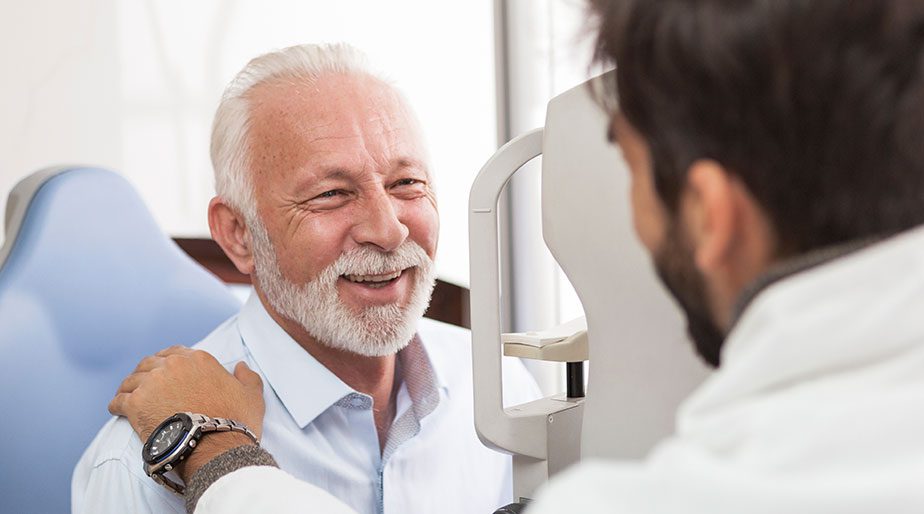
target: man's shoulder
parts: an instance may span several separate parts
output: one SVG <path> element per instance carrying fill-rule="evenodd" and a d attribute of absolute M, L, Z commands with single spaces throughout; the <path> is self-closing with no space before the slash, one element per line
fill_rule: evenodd
<path fill-rule="evenodd" d="M 130 469 L 143 475 L 140 454 L 142 443 L 128 421 L 121 417 L 114 417 L 109 420 L 99 431 L 85 452 L 80 465 L 97 466 L 107 461 L 118 461 L 138 463 Z M 237 327 L 237 314 L 223 323 L 193 347 L 197 349 L 208 351 L 221 362 L 240 360 L 244 350 Z"/>
<path fill-rule="evenodd" d="M 72 506 L 75 512 L 106 511 L 143 511 L 144 506 L 150 507 L 152 512 L 182 511 L 173 497 L 162 487 L 155 483 L 144 473 L 141 455 L 142 442 L 124 417 L 111 418 L 101 429 L 85 451 L 75 468 L 72 479 Z M 223 364 L 228 366 L 243 358 L 246 352 L 243 345 L 238 327 L 238 313 L 221 324 L 193 347 L 210 353 Z M 100 508 L 89 508 L 92 504 Z"/>
<path fill-rule="evenodd" d="M 121 417 L 114 417 L 105 424 L 87 449 L 81 461 L 81 465 L 98 466 L 106 462 L 115 460 L 125 462 L 141 462 L 140 454 L 142 443 L 128 421 Z M 143 473 L 140 463 L 137 469 Z M 128 466 L 131 470 L 134 466 Z"/>
<path fill-rule="evenodd" d="M 99 432 L 76 465 L 72 478 L 72 511 L 79 514 L 92 512 L 96 513 L 135 512 L 139 514 L 149 512 L 184 512 L 182 502 L 148 477 L 144 472 L 141 456 L 142 443 L 126 419 L 121 417 L 110 419 Z"/>
<path fill-rule="evenodd" d="M 193 348 L 205 351 L 211 354 L 221 363 L 226 366 L 231 363 L 244 359 L 246 352 L 241 336 L 238 324 L 240 314 L 238 313 L 227 320 L 220 325 L 204 338 L 193 346 Z"/>

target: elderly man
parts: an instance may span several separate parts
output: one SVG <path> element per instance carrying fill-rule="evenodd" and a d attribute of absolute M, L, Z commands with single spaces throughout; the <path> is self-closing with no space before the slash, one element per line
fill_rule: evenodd
<path fill-rule="evenodd" d="M 239 313 L 196 346 L 227 366 L 243 360 L 266 385 L 260 395 L 266 407 L 261 440 L 283 469 L 326 490 L 360 512 L 437 512 L 449 505 L 458 512 L 490 512 L 510 496 L 510 457 L 485 449 L 474 433 L 469 339 L 466 331 L 421 318 L 432 291 L 439 219 L 420 127 L 404 99 L 389 84 L 369 70 L 360 54 L 346 45 L 304 46 L 266 54 L 251 61 L 228 86 L 215 117 L 211 147 L 218 195 L 209 204 L 209 224 L 214 238 L 241 272 L 252 275 L 255 293 Z M 184 512 L 183 499 L 146 476 L 141 441 L 125 419 L 115 419 L 104 427 L 78 464 L 73 479 L 73 511 L 93 513 Z M 521 363 L 513 362 L 510 401 L 523 402 L 539 394 Z M 259 438 L 262 408 L 235 419 L 253 426 Z M 222 398 L 223 390 L 195 387 L 195 393 Z M 221 442 L 207 437 L 201 441 L 203 452 Z M 247 435 L 231 433 L 226 441 L 248 441 Z M 150 423 L 161 422 L 160 415 L 146 410 Z M 209 411 L 206 415 L 219 418 L 231 412 Z M 157 364 L 154 356 L 138 368 Z"/>
<path fill-rule="evenodd" d="M 924 512 L 924 235 L 924 4 L 919 0 L 847 1 L 843 0 L 596 0 L 593 7 L 600 23 L 598 56 L 619 66 L 606 97 L 611 116 L 610 137 L 619 144 L 629 166 L 635 228 L 664 281 L 688 315 L 691 336 L 701 357 L 719 369 L 679 410 L 676 434 L 657 447 L 644 463 L 619 462 L 586 464 L 552 482 L 526 513 L 601 512 L 645 514 L 710 513 L 912 514 Z M 219 478 L 203 496 L 198 512 L 254 512 L 275 504 L 274 512 L 313 512 L 309 505 L 324 496 L 271 467 L 245 467 Z M 132 376 L 112 407 L 140 426 L 138 413 L 149 407 L 164 410 L 187 401 L 202 409 L 226 405 L 223 399 L 183 398 L 183 389 L 146 374 Z M 252 390 L 246 374 L 235 380 L 221 368 L 179 358 L 156 374 L 179 379 L 193 372 L 231 393 Z M 207 450 L 199 458 L 213 457 L 194 477 L 230 460 Z"/>

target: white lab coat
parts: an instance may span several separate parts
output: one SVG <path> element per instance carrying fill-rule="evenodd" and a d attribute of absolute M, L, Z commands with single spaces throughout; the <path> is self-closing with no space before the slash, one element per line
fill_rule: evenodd
<path fill-rule="evenodd" d="M 648 459 L 640 463 L 588 462 L 566 473 L 542 490 L 527 514 L 598 512 L 650 514 L 700 513 L 704 514 L 779 513 L 821 514 L 924 513 L 924 229 L 919 228 L 775 283 L 759 294 L 745 311 L 727 340 L 722 356 L 723 366 L 686 401 L 678 413 L 676 435 L 657 446 Z M 247 512 L 339 513 L 324 493 L 273 469 L 245 468 L 221 479 L 203 495 L 196 514 Z"/>

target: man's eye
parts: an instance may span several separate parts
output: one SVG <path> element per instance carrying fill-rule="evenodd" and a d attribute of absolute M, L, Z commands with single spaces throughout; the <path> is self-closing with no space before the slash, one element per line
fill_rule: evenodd
<path fill-rule="evenodd" d="M 401 179 L 396 182 L 394 186 L 401 186 L 414 185 L 422 183 L 421 181 L 416 179 L 410 178 L 404 178 L 406 179 Z"/>
<path fill-rule="evenodd" d="M 329 198 L 333 198 L 342 194 L 342 191 L 338 190 L 331 190 L 322 193 L 315 198 L 322 198 L 320 199 Z"/>

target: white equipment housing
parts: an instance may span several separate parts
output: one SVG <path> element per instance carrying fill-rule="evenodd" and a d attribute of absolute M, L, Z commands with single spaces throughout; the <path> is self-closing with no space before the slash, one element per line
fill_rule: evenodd
<path fill-rule="evenodd" d="M 475 180 L 470 195 L 471 308 L 476 430 L 485 445 L 514 455 L 514 500 L 533 497 L 535 490 L 553 475 L 585 456 L 640 457 L 657 441 L 671 432 L 676 405 L 704 377 L 704 369 L 694 358 L 685 341 L 682 319 L 657 282 L 645 253 L 632 234 L 628 203 L 628 180 L 618 149 L 606 140 L 608 118 L 590 93 L 601 88 L 606 73 L 553 98 L 548 104 L 546 126 L 509 141 L 486 163 Z M 542 217 L 544 241 L 577 292 L 586 316 L 586 333 L 576 326 L 572 335 L 544 333 L 501 334 L 501 291 L 498 201 L 507 182 L 522 165 L 542 154 Z M 592 361 L 587 399 L 568 398 L 562 394 L 503 409 L 501 355 L 565 362 Z"/>

